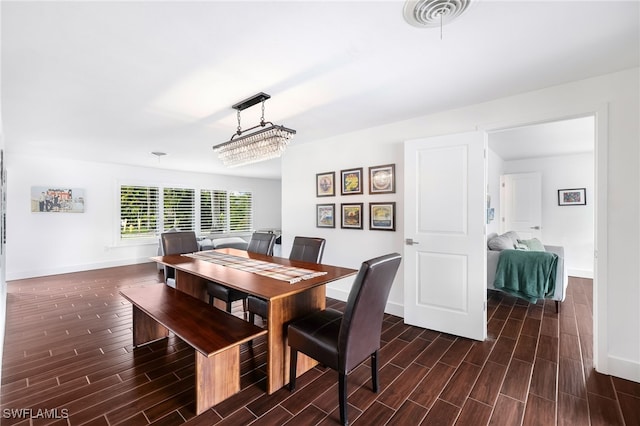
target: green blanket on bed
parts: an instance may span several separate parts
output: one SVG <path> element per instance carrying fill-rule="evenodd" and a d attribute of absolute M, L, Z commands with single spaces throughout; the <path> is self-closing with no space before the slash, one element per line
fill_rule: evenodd
<path fill-rule="evenodd" d="M 547 298 L 553 296 L 555 289 L 555 281 L 558 257 L 556 254 L 543 251 L 503 250 L 499 256 L 494 284 L 494 287 L 534 303 L 540 298 Z"/>

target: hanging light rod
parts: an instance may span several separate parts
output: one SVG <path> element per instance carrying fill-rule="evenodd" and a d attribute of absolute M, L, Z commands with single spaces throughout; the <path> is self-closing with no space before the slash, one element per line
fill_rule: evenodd
<path fill-rule="evenodd" d="M 265 101 L 270 99 L 270 95 L 265 93 L 261 92 L 257 94 L 235 104 L 231 108 L 241 111 L 257 104 Z"/>
<path fill-rule="evenodd" d="M 265 100 L 270 99 L 270 95 L 262 92 L 235 104 L 231 107 L 237 111 L 237 117 L 238 125 L 237 130 L 228 141 L 214 146 L 213 149 L 225 166 L 232 167 L 262 161 L 273 158 L 280 157 L 296 131 L 270 122 L 264 122 Z M 259 103 L 262 103 L 262 116 L 258 125 L 242 130 L 240 120 L 240 112 Z M 246 134 L 254 130 L 254 132 Z"/>

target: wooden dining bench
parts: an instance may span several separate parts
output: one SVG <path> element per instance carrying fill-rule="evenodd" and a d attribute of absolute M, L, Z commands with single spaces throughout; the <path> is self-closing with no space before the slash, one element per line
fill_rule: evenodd
<path fill-rule="evenodd" d="M 133 342 L 135 347 L 167 337 L 170 331 L 195 349 L 195 393 L 196 413 L 200 414 L 214 405 L 240 391 L 240 345 L 262 335 L 267 334 L 267 330 L 258 327 L 180 291 L 162 284 L 124 289 L 119 293 L 133 305 Z"/>

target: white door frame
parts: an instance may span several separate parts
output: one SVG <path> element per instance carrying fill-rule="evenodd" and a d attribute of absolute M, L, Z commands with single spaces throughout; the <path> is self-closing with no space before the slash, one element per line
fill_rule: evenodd
<path fill-rule="evenodd" d="M 610 374 L 607 359 L 608 334 L 607 329 L 607 290 L 608 286 L 607 277 L 608 254 L 607 249 L 607 212 L 608 128 L 608 102 L 595 105 L 578 105 L 526 118 L 478 126 L 478 130 L 482 130 L 487 133 L 516 127 L 589 116 L 594 116 L 595 125 L 594 158 L 594 248 L 593 311 L 593 344 L 594 366 L 599 373 Z"/>

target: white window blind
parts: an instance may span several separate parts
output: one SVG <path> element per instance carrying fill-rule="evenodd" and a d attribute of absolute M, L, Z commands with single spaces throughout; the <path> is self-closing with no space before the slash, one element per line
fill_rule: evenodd
<path fill-rule="evenodd" d="M 120 185 L 120 239 L 150 238 L 173 228 L 185 231 L 197 230 L 203 234 L 249 232 L 253 230 L 253 203 L 252 192 L 203 189 L 199 191 L 199 218 L 196 214 L 196 190 L 192 188 L 178 188 L 126 185 Z"/>
<path fill-rule="evenodd" d="M 205 233 L 222 233 L 227 231 L 227 192 L 220 190 L 201 190 L 200 195 L 200 232 Z"/>
<path fill-rule="evenodd" d="M 166 231 L 173 228 L 183 231 L 190 231 L 195 230 L 195 190 L 186 188 L 163 188 L 163 229 Z"/>
<path fill-rule="evenodd" d="M 229 232 L 247 232 L 252 230 L 252 192 L 237 192 L 229 192 Z"/>
<path fill-rule="evenodd" d="M 140 238 L 156 236 L 159 227 L 159 187 L 153 187 L 122 185 L 120 189 L 120 234 L 122 239 Z"/>
<path fill-rule="evenodd" d="M 252 204 L 252 193 L 248 192 L 215 190 L 201 190 L 200 195 L 200 231 L 203 233 L 220 233 L 249 232 L 253 229 Z"/>

